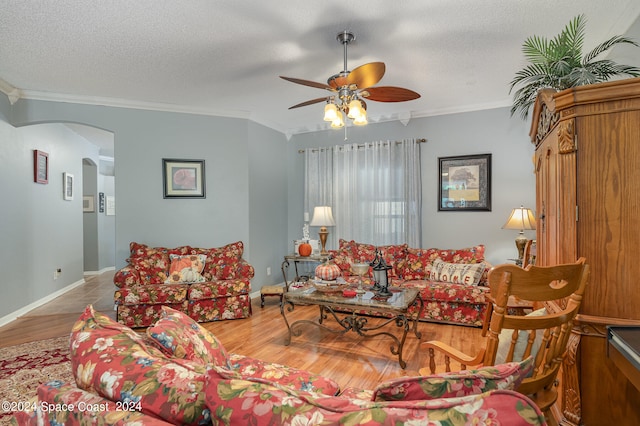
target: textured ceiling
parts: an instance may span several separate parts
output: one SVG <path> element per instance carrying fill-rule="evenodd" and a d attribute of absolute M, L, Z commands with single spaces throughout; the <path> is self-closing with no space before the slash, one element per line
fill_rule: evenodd
<path fill-rule="evenodd" d="M 0 15 L 0 78 L 19 90 L 22 97 L 160 109 L 247 118 L 288 134 L 325 129 L 322 119 L 323 103 L 292 110 L 288 106 L 328 94 L 323 90 L 282 81 L 280 75 L 322 82 L 342 69 L 343 52 L 335 34 L 346 29 L 355 33 L 357 38 L 349 47 L 348 68 L 379 60 L 386 64 L 386 74 L 378 85 L 401 86 L 421 93 L 421 99 L 403 103 L 368 102 L 370 122 L 465 111 L 510 105 L 509 84 L 516 71 L 524 66 L 521 44 L 529 35 L 554 36 L 575 16 L 582 13 L 587 17 L 586 51 L 613 35 L 624 34 L 640 15 L 640 0 L 536 0 L 411 0 L 293 1 L 127 0 L 90 1 L 84 0 L 3 0 Z"/>

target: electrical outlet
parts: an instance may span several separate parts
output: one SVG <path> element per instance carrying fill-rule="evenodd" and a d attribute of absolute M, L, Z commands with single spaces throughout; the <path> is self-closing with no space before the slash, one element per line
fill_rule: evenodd
<path fill-rule="evenodd" d="M 56 280 L 57 280 L 58 276 L 58 274 L 57 270 L 55 271 L 54 271 L 53 275 L 53 279 Z"/>
<path fill-rule="evenodd" d="M 270 276 L 271 274 L 271 267 L 267 267 L 267 276 Z"/>

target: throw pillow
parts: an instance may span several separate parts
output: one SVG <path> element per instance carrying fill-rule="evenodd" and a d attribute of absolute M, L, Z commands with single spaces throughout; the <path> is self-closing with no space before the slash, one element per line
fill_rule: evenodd
<path fill-rule="evenodd" d="M 164 284 L 187 283 L 204 282 L 205 278 L 201 275 L 206 261 L 206 255 L 186 255 L 184 256 L 172 254 L 170 256 L 171 264 L 169 270 L 169 275 Z"/>
<path fill-rule="evenodd" d="M 193 249 L 193 253 L 202 254 L 206 255 L 208 260 L 205 265 L 203 275 L 213 277 L 220 280 L 235 279 L 242 277 L 240 272 L 244 246 L 242 241 L 238 241 L 218 248 L 211 248 L 207 249 L 199 248 Z"/>
<path fill-rule="evenodd" d="M 140 335 L 134 331 L 97 312 L 89 305 L 73 327 L 70 338 L 70 353 L 71 367 L 78 387 L 113 401 L 124 401 L 140 406 L 142 412 L 171 424 L 190 425 L 200 425 L 210 421 L 210 414 L 205 404 L 205 390 L 206 366 L 183 359 L 169 359 L 144 335 Z M 119 414 L 115 412 L 98 416 L 101 421 L 115 415 L 113 422 L 117 423 Z"/>
<path fill-rule="evenodd" d="M 517 336 L 514 336 L 514 330 L 510 329 L 503 329 L 499 335 L 499 342 L 496 357 L 495 364 L 504 363 L 508 355 L 512 341 L 515 337 L 516 341 L 513 352 L 513 357 L 511 361 L 517 362 L 522 360 L 526 349 L 529 337 L 529 331 L 525 330 L 519 330 Z M 535 331 L 535 338 L 531 350 L 531 356 L 535 357 L 541 344 L 544 333 L 543 329 Z M 546 315 L 546 308 L 542 308 L 525 315 L 536 317 Z"/>
<path fill-rule="evenodd" d="M 147 329 L 147 335 L 168 357 L 185 359 L 198 362 L 202 364 L 213 364 L 228 368 L 228 355 L 222 343 L 211 333 L 187 315 L 163 305 L 161 319 Z"/>
<path fill-rule="evenodd" d="M 436 259 L 432 265 L 429 277 L 430 280 L 456 284 L 477 285 L 481 278 L 485 268 L 484 263 L 470 264 L 463 264 L 443 262 L 442 260 Z"/>
<path fill-rule="evenodd" d="M 441 398 L 451 398 L 478 394 L 497 389 L 515 389 L 530 372 L 533 366 L 534 358 L 530 357 L 523 361 L 485 367 L 475 370 L 470 370 L 426 376 L 403 377 L 386 381 L 377 386 L 373 395 L 373 401 L 424 400 L 431 400 Z"/>

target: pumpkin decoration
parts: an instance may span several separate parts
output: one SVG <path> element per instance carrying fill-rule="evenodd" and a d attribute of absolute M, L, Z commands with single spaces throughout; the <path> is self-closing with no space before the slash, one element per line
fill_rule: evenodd
<path fill-rule="evenodd" d="M 300 244 L 298 248 L 298 251 L 301 257 L 302 256 L 307 257 L 311 255 L 312 251 L 312 246 L 308 243 L 305 242 L 305 243 Z"/>
<path fill-rule="evenodd" d="M 332 281 L 337 279 L 341 275 L 341 271 L 339 267 L 335 263 L 331 262 L 326 262 L 316 267 L 315 272 L 316 277 L 322 280 L 328 281 Z"/>

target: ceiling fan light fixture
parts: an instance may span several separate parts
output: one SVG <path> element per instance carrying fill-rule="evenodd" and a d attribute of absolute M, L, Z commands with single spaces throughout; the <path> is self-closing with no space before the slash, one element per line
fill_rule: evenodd
<path fill-rule="evenodd" d="M 354 125 L 362 126 L 368 124 L 368 121 L 366 115 L 366 110 L 365 113 L 359 117 L 355 118 L 353 121 Z"/>
<path fill-rule="evenodd" d="M 344 122 L 343 117 L 341 113 L 338 113 L 336 119 L 331 122 L 331 127 L 337 129 L 344 127 L 345 123 Z"/>
<path fill-rule="evenodd" d="M 332 122 L 336 120 L 338 117 L 339 113 L 337 107 L 334 103 L 327 103 L 324 110 L 324 121 Z"/>
<path fill-rule="evenodd" d="M 366 113 L 364 109 L 363 110 L 362 102 L 358 99 L 354 99 L 348 103 L 348 114 L 347 116 L 352 119 L 357 119 L 364 115 L 366 118 Z"/>
<path fill-rule="evenodd" d="M 346 118 L 351 119 L 354 125 L 362 126 L 368 124 L 367 115 L 367 105 L 364 100 L 382 102 L 402 102 L 414 100 L 421 96 L 417 93 L 411 90 L 393 86 L 376 86 L 384 75 L 387 66 L 382 62 L 372 62 L 361 65 L 350 71 L 347 65 L 347 48 L 350 43 L 355 40 L 355 35 L 351 32 L 345 30 L 337 34 L 336 38 L 339 43 L 343 45 L 343 70 L 329 77 L 326 84 L 318 82 L 296 78 L 281 76 L 279 77 L 293 83 L 325 90 L 331 92 L 330 96 L 312 99 L 295 105 L 288 109 L 291 109 L 314 104 L 326 101 L 323 120 L 330 123 L 332 128 L 338 129 L 344 127 Z"/>

